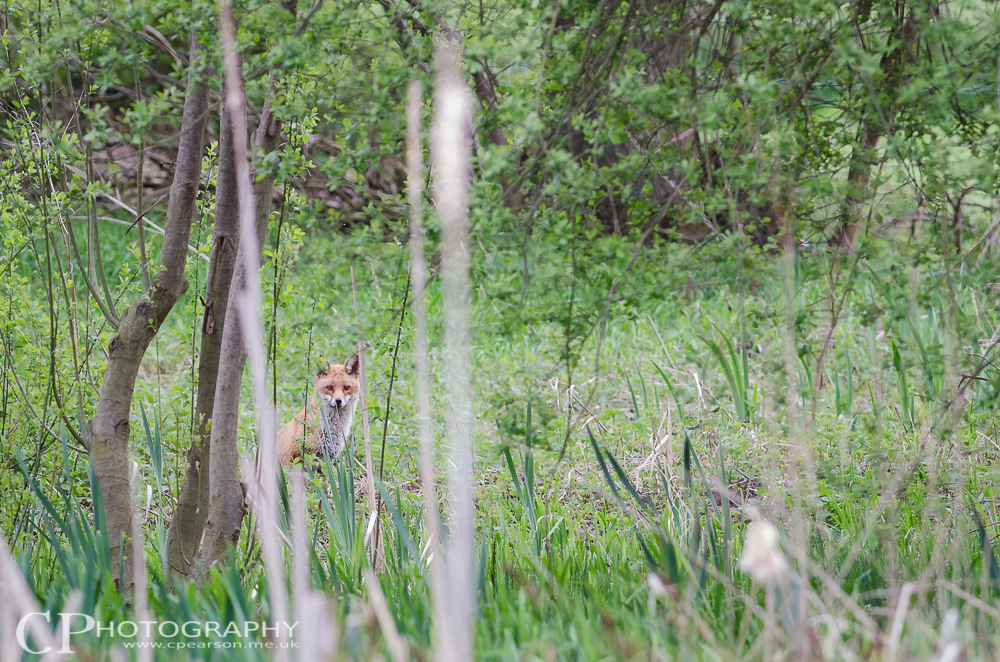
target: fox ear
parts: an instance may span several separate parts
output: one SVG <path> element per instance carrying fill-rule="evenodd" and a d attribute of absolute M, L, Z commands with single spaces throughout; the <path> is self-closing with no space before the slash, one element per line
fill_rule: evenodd
<path fill-rule="evenodd" d="M 324 367 L 319 370 L 316 374 L 316 378 L 321 378 L 328 375 L 330 364 L 326 363 Z"/>
<path fill-rule="evenodd" d="M 354 376 L 358 376 L 359 372 L 360 362 L 358 354 L 354 354 L 348 358 L 344 365 L 346 372 L 350 375 Z"/>

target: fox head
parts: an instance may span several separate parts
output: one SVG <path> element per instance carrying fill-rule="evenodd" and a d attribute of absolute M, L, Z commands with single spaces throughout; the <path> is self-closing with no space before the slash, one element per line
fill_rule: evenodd
<path fill-rule="evenodd" d="M 327 364 L 326 368 L 317 373 L 315 389 L 325 403 L 333 407 L 344 408 L 352 407 L 357 401 L 357 397 L 360 389 L 359 372 L 359 356 L 355 353 L 343 364 Z"/>

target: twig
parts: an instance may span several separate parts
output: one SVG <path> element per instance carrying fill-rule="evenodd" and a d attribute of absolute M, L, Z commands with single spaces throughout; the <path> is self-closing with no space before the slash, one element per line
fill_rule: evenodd
<path fill-rule="evenodd" d="M 391 367 L 390 380 L 387 394 L 380 454 L 379 480 L 383 481 L 386 442 L 389 419 L 391 408 L 391 400 L 396 373 L 397 361 L 403 323 L 405 318 L 406 307 L 410 284 L 411 276 L 408 271 L 404 294 L 404 300 L 400 310 L 396 338 Z M 376 548 L 380 546 L 380 529 L 376 533 Z M 380 517 L 382 504 L 381 495 L 378 501 L 378 512 Z"/>
<path fill-rule="evenodd" d="M 46 433 L 51 436 L 53 440 L 60 441 L 60 436 L 51 429 L 33 405 L 24 388 L 13 365 L 10 349 L 4 334 L 0 334 L 0 341 L 4 346 L 10 374 L 14 377 L 15 383 L 26 405 L 33 416 Z M 85 454 L 88 453 L 86 441 L 71 426 L 66 427 L 81 444 L 83 448 L 67 444 L 68 447 L 77 452 Z"/>
<path fill-rule="evenodd" d="M 384 418 L 383 434 L 381 444 L 379 474 L 379 479 L 383 481 L 383 474 L 385 455 L 385 450 L 392 393 L 396 374 L 397 360 L 401 337 L 401 333 L 404 321 L 411 279 L 411 274 L 408 273 L 407 280 L 404 292 L 404 298 L 399 318 L 390 375 L 390 379 L 386 401 L 386 406 Z"/>
<path fill-rule="evenodd" d="M 141 220 L 145 214 L 144 205 L 144 186 L 143 175 L 145 156 L 145 141 L 144 139 L 140 141 L 139 157 L 136 174 L 137 194 L 137 212 L 134 223 L 137 227 L 139 248 L 140 267 L 146 292 L 151 292 L 151 283 L 149 272 L 145 241 L 144 225 Z M 138 86 L 138 77 L 136 77 L 137 88 Z"/>
<path fill-rule="evenodd" d="M 313 6 L 301 22 L 294 33 L 295 38 L 299 36 L 304 32 L 313 16 L 321 7 L 323 3 L 323 0 L 315 0 Z"/>
<path fill-rule="evenodd" d="M 359 404 L 361 408 L 365 456 L 367 494 L 369 513 L 369 522 L 373 522 L 377 519 L 378 499 L 375 488 L 373 462 L 367 405 L 367 374 L 363 338 L 359 337 L 357 344 L 357 350 L 359 361 L 360 383 Z M 350 270 L 355 319 L 355 325 L 359 324 L 358 307 L 353 265 Z M 370 533 L 366 537 L 366 542 L 371 539 Z M 376 557 L 378 552 L 377 547 L 375 551 Z"/>
<path fill-rule="evenodd" d="M 119 319 L 109 308 L 106 302 L 104 301 L 96 287 L 87 274 L 87 270 L 83 262 L 71 223 L 67 220 L 64 224 L 68 234 L 75 258 L 80 265 L 80 273 L 87 287 L 101 311 L 103 315 L 113 329 L 118 330 Z"/>

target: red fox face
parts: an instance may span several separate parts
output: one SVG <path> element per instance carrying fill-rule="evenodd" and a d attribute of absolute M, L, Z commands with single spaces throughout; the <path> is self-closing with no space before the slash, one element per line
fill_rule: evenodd
<path fill-rule="evenodd" d="M 359 356 L 355 353 L 343 364 L 328 364 L 325 369 L 317 373 L 316 390 L 324 402 L 331 406 L 342 408 L 351 407 L 356 401 L 360 386 L 359 377 Z"/>

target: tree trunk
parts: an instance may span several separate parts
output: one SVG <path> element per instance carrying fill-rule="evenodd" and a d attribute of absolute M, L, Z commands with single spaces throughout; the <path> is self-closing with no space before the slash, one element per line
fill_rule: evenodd
<path fill-rule="evenodd" d="M 834 237 L 834 244 L 843 248 L 852 249 L 863 220 L 862 207 L 868 198 L 871 166 L 874 160 L 871 156 L 876 148 L 882 132 L 867 122 L 862 131 L 863 135 L 860 145 L 854 147 L 847 178 L 848 190 L 842 214 L 842 223 Z"/>
<path fill-rule="evenodd" d="M 198 370 L 198 386 L 194 435 L 188 454 L 188 465 L 176 508 L 169 529 L 167 543 L 168 564 L 172 572 L 187 578 L 204 531 L 209 509 L 210 434 L 223 336 L 226 323 L 230 289 L 239 245 L 239 220 L 237 200 L 235 160 L 231 120 L 223 102 L 220 112 L 220 139 L 212 250 L 204 300 L 205 305 Z"/>
<path fill-rule="evenodd" d="M 86 425 L 91 457 L 106 511 L 113 579 L 124 579 L 119 590 L 126 590 L 132 583 L 132 555 L 124 554 L 125 566 L 119 568 L 123 542 L 127 540 L 132 514 L 128 454 L 131 403 L 137 374 L 145 352 L 167 315 L 188 286 L 185 276 L 186 258 L 196 195 L 199 187 L 207 101 L 204 66 L 196 35 L 192 34 L 189 41 L 198 64 L 192 63 L 183 111 L 175 174 L 170 191 L 159 269 L 151 290 L 138 298 L 123 314 L 116 335 L 107 347 L 108 359 L 94 417 Z"/>
<path fill-rule="evenodd" d="M 498 108 L 494 79 L 489 74 L 485 62 L 480 62 L 482 70 L 473 74 L 475 94 L 494 121 Z M 491 142 L 496 146 L 503 147 L 507 145 L 507 141 L 503 127 L 497 124 L 488 133 Z"/>
<path fill-rule="evenodd" d="M 860 208 L 869 195 L 870 170 L 874 160 L 871 156 L 883 134 L 892 135 L 894 122 L 898 109 L 894 103 L 909 72 L 909 67 L 916 59 L 915 51 L 925 18 L 911 11 L 907 12 L 904 0 L 897 0 L 895 21 L 887 37 L 887 50 L 880 59 L 880 78 L 868 82 L 868 91 L 874 106 L 861 121 L 861 144 L 854 149 L 848 175 L 848 191 L 841 223 L 832 239 L 832 244 L 849 250 L 853 248 L 861 222 Z M 880 96 L 886 100 L 884 106 L 878 102 Z"/>
<path fill-rule="evenodd" d="M 242 520 L 246 510 L 243 492 L 239 477 L 238 424 L 241 380 L 247 357 L 247 352 L 238 315 L 233 315 L 224 326 L 211 427 L 209 458 L 209 513 L 198 561 L 206 567 L 225 557 L 228 549 L 238 541 Z M 259 179 L 254 176 L 255 226 L 259 247 L 263 246 L 272 205 L 274 178 L 269 175 Z M 282 124 L 274 116 L 268 99 L 263 108 L 261 123 L 254 135 L 253 154 L 257 156 L 276 150 Z M 236 311 L 237 299 L 245 288 L 247 278 L 241 242 L 236 259 L 229 296 L 229 309 Z M 268 98 L 270 100 L 277 74 L 272 70 Z M 259 251 L 254 263 L 259 263 L 260 255 Z"/>

